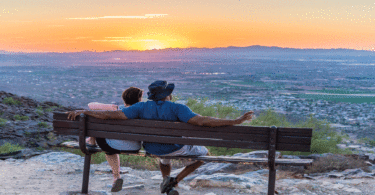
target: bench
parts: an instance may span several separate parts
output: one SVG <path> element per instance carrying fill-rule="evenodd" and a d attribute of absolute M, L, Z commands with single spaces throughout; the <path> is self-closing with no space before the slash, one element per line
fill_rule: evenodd
<path fill-rule="evenodd" d="M 310 152 L 310 148 L 312 135 L 312 129 L 308 128 L 263 127 L 245 126 L 207 127 L 201 127 L 179 122 L 174 122 L 136 119 L 128 120 L 103 120 L 81 114 L 73 121 L 67 119 L 68 114 L 55 112 L 53 118 L 53 126 L 55 134 L 66 135 L 75 135 L 79 136 L 79 148 L 85 155 L 82 189 L 82 193 L 88 193 L 88 187 L 91 155 L 100 150 L 90 150 L 86 147 L 85 136 L 94 137 L 153 142 L 178 144 L 210 146 L 262 150 L 268 150 L 268 158 L 219 157 L 211 156 L 187 157 L 162 157 L 175 159 L 186 158 L 196 160 L 232 163 L 246 162 L 257 163 L 267 163 L 269 168 L 269 172 L 268 195 L 273 195 L 275 191 L 276 173 L 275 165 L 307 166 L 311 164 L 313 160 L 307 159 L 275 159 L 276 150 L 281 151 L 291 151 Z"/>

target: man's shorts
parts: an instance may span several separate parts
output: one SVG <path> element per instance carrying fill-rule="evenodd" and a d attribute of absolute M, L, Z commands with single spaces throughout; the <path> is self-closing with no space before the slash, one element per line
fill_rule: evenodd
<path fill-rule="evenodd" d="M 202 146 L 188 145 L 184 145 L 182 148 L 174 152 L 168 154 L 162 155 L 159 156 L 203 156 L 207 155 L 208 151 L 208 150 L 206 147 Z M 170 164 L 170 159 L 160 159 L 160 163 L 163 164 Z"/>

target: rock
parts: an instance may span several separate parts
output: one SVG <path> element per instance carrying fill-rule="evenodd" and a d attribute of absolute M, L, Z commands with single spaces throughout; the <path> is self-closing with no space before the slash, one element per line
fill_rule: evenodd
<path fill-rule="evenodd" d="M 31 161 L 38 161 L 42 162 L 46 164 L 52 164 L 50 165 L 56 164 L 69 163 L 78 164 L 82 164 L 83 167 L 84 158 L 78 155 L 70 153 L 64 152 L 51 152 L 49 153 L 40 155 L 29 159 Z"/>
<path fill-rule="evenodd" d="M 366 153 L 365 155 L 367 156 L 369 161 L 374 164 L 375 164 L 375 154 L 371 153 Z"/>
<path fill-rule="evenodd" d="M 344 177 L 344 175 L 339 173 L 330 173 L 326 175 L 330 178 L 339 178 Z"/>
<path fill-rule="evenodd" d="M 361 148 L 361 145 L 350 145 L 346 147 L 350 149 L 352 150 L 355 150 Z"/>
<path fill-rule="evenodd" d="M 365 161 L 365 164 L 368 166 L 373 166 L 373 164 L 371 162 L 367 161 Z"/>
<path fill-rule="evenodd" d="M 348 169 L 342 172 L 341 173 L 345 176 L 358 174 L 363 172 L 363 170 L 361 169 Z"/>
<path fill-rule="evenodd" d="M 346 149 L 347 148 L 346 144 L 337 144 L 336 146 L 340 149 Z"/>
<path fill-rule="evenodd" d="M 79 108 L 63 107 L 55 103 L 51 102 L 39 102 L 29 98 L 16 95 L 2 91 L 0 91 L 0 103 L 1 117 L 7 120 L 6 126 L 0 127 L 0 138 L 1 136 L 0 145 L 1 145 L 7 142 L 14 144 L 18 144 L 25 147 L 37 147 L 41 146 L 45 148 L 50 147 L 54 143 L 49 143 L 46 135 L 53 130 L 51 127 L 42 127 L 38 125 L 41 122 L 46 122 L 48 126 L 52 126 L 53 117 L 53 113 L 50 111 L 56 111 L 63 112 L 71 110 L 75 110 Z M 4 98 L 8 98 L 6 97 L 10 97 L 20 102 L 22 105 L 8 105 L 2 102 Z M 27 116 L 29 120 L 23 121 L 14 119 L 15 115 L 23 116 Z M 62 141 L 69 139 L 72 139 L 67 136 L 59 136 Z"/>
<path fill-rule="evenodd" d="M 298 156 L 292 155 L 282 155 L 282 157 L 280 158 L 287 159 L 302 159 Z"/>
<path fill-rule="evenodd" d="M 302 159 L 312 159 L 317 160 L 323 157 L 326 157 L 334 155 L 335 154 L 329 153 L 325 153 L 323 154 L 313 154 L 306 156 L 302 155 L 298 156 Z"/>
<path fill-rule="evenodd" d="M 25 148 L 27 149 L 23 149 L 18 152 L 13 153 L 9 155 L 1 156 L 0 157 L 1 160 L 10 159 L 8 158 L 19 159 L 25 159 L 42 154 L 48 153 L 50 151 L 44 150 L 45 151 L 40 151 L 33 149 Z"/>
<path fill-rule="evenodd" d="M 144 189 L 145 187 L 145 185 L 141 184 L 137 185 L 127 186 L 123 186 L 123 190 L 136 189 Z"/>
<path fill-rule="evenodd" d="M 362 191 L 358 189 L 351 187 L 350 188 L 346 187 L 347 188 L 342 189 L 347 192 L 351 192 L 354 193 L 352 192 L 357 193 L 361 193 Z"/>
<path fill-rule="evenodd" d="M 93 169 L 95 173 L 111 173 L 112 175 L 112 169 L 109 167 L 104 167 L 100 166 L 102 167 L 95 167 L 91 168 Z M 132 170 L 130 167 L 120 167 L 120 174 L 130 173 L 128 172 Z"/>
<path fill-rule="evenodd" d="M 264 179 L 258 178 L 251 178 L 239 175 L 230 174 L 224 173 L 214 173 L 216 174 L 208 175 L 201 175 L 192 180 L 189 185 L 193 187 L 199 187 L 197 186 L 206 187 L 221 187 L 245 189 L 249 189 L 256 185 L 266 185 L 267 183 L 268 182 Z"/>
<path fill-rule="evenodd" d="M 268 176 L 269 172 L 269 170 L 267 169 L 264 169 L 260 170 L 249 172 L 246 173 L 241 175 L 242 176 L 251 178 L 263 176 Z"/>
<path fill-rule="evenodd" d="M 239 153 L 232 155 L 234 156 L 248 158 L 268 158 L 268 150 L 258 150 L 260 151 L 255 151 L 247 153 Z M 280 152 L 276 152 L 276 158 L 280 158 L 281 155 Z"/>
<path fill-rule="evenodd" d="M 178 184 L 178 188 L 183 189 L 187 191 L 188 191 L 192 188 L 191 187 L 180 183 Z"/>
<path fill-rule="evenodd" d="M 311 180 L 315 180 L 316 179 L 306 174 L 304 174 L 303 177 Z"/>

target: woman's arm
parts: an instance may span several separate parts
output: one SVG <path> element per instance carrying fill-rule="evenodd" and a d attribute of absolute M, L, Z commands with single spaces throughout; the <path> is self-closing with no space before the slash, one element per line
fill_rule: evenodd
<path fill-rule="evenodd" d="M 68 119 L 73 120 L 75 120 L 77 116 L 83 113 L 83 114 L 97 118 L 106 120 L 107 119 L 119 119 L 124 120 L 128 119 L 122 111 L 93 111 L 81 110 L 77 110 L 75 111 L 67 112 L 68 116 Z"/>

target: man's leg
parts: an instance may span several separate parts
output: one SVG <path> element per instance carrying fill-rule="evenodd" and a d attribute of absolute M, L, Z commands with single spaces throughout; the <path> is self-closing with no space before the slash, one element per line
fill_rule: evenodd
<path fill-rule="evenodd" d="M 108 162 L 111 167 L 113 173 L 114 181 L 116 181 L 119 177 L 120 179 L 120 165 L 119 154 L 116 154 L 110 155 L 107 154 L 105 155 Z"/>
<path fill-rule="evenodd" d="M 179 182 L 188 175 L 194 171 L 201 166 L 204 162 L 202 161 L 197 161 L 192 164 L 187 166 L 178 174 L 176 178 L 177 182 Z"/>
<path fill-rule="evenodd" d="M 171 169 L 170 160 L 168 159 L 160 159 L 159 165 L 162 175 L 163 178 L 165 178 L 165 177 L 170 175 L 171 171 Z"/>

